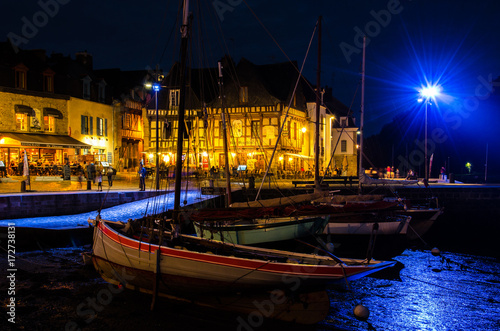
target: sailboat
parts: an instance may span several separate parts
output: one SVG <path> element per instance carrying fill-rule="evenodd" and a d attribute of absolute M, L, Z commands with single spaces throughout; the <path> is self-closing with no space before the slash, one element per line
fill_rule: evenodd
<path fill-rule="evenodd" d="M 330 304 L 325 289 L 326 284 L 348 282 L 395 265 L 395 261 L 381 261 L 345 258 L 340 259 L 319 249 L 315 254 L 306 254 L 233 244 L 182 234 L 180 230 L 180 180 L 180 175 L 176 177 L 173 217 L 168 230 L 163 216 L 149 216 L 134 221 L 112 222 L 97 217 L 89 221 L 94 227 L 93 247 L 90 256 L 96 269 L 105 281 L 130 289 L 152 294 L 152 309 L 158 296 L 189 302 L 199 305 L 249 314 L 256 311 L 255 303 L 273 298 L 274 309 L 265 317 L 305 324 L 317 323 L 325 318 L 328 313 Z M 185 86 L 186 53 L 188 34 L 188 0 L 184 0 L 181 52 L 181 88 L 178 114 L 179 123 L 183 122 L 185 94 L 182 90 Z M 183 126 L 179 125 L 176 172 L 181 175 Z"/>
<path fill-rule="evenodd" d="M 219 62 L 218 66 L 219 76 L 219 86 L 221 105 L 221 111 L 223 131 L 223 142 L 225 158 L 226 197 L 228 209 L 224 210 L 218 209 L 205 209 L 194 212 L 189 216 L 199 237 L 223 241 L 230 243 L 250 245 L 290 240 L 322 233 L 329 219 L 329 215 L 304 216 L 288 215 L 282 211 L 281 206 L 291 204 L 299 204 L 311 199 L 310 195 L 277 198 L 262 202 L 256 201 L 252 204 L 248 202 L 244 203 L 231 203 L 231 190 L 228 157 L 228 147 L 224 103 L 222 64 Z"/>

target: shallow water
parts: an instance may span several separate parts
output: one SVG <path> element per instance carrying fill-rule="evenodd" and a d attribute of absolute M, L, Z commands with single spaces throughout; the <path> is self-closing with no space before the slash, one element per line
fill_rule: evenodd
<path fill-rule="evenodd" d="M 319 330 L 500 330 L 500 260 L 490 257 L 444 252 L 439 256 L 434 256 L 428 251 L 407 250 L 393 259 L 405 265 L 400 274 L 400 280 L 394 280 L 366 277 L 350 283 L 348 289 L 329 289 L 331 304 L 328 318 L 313 328 Z M 0 226 L 13 222 L 18 226 L 50 228 L 59 228 L 87 226 L 87 218 L 96 216 L 96 212 L 77 215 L 10 220 L 0 221 Z M 106 209 L 100 213 L 103 218 L 113 220 L 121 220 L 143 216 L 144 211 L 152 202 L 151 198 Z M 367 321 L 360 321 L 355 318 L 353 310 L 357 304 L 362 304 L 371 312 Z M 164 206 L 173 205 L 173 196 L 166 195 L 160 199 Z M 185 197 L 191 203 L 200 198 L 196 193 Z M 265 324 L 258 329 L 267 329 Z"/>
<path fill-rule="evenodd" d="M 417 251 L 408 250 L 394 259 L 404 264 L 400 274 L 401 281 L 380 279 L 368 277 L 349 283 L 351 291 L 330 290 L 331 311 L 327 319 L 318 326 L 318 330 L 344 329 L 351 330 L 500 330 L 500 264 L 498 260 L 486 257 L 449 253 L 444 253 L 440 256 L 434 256 L 428 251 Z M 354 317 L 353 310 L 357 304 L 362 304 L 370 310 L 368 321 L 359 321 Z"/>

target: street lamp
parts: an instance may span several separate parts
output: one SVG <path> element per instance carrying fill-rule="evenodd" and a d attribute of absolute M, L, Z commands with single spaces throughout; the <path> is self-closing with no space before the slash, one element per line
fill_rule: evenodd
<path fill-rule="evenodd" d="M 156 185 L 156 190 L 160 190 L 159 171 L 159 127 L 158 129 L 159 124 L 158 103 L 158 93 L 160 90 L 160 84 L 156 82 L 154 83 L 153 83 L 152 87 L 155 92 L 155 100 L 156 122 L 156 155 L 155 159 L 156 163 L 155 175 Z"/>
<path fill-rule="evenodd" d="M 426 183 L 428 183 L 429 175 L 429 168 L 428 170 L 429 165 L 428 161 L 427 144 L 427 130 L 428 124 L 427 120 L 428 116 L 428 105 L 432 105 L 432 101 L 435 101 L 437 96 L 441 93 L 441 87 L 438 85 L 428 85 L 422 88 L 419 92 L 418 102 L 425 102 L 425 129 L 424 148 L 425 170 L 424 178 Z"/>

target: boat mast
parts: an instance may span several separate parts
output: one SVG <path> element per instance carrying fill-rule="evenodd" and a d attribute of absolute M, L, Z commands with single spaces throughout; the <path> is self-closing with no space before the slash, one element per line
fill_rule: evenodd
<path fill-rule="evenodd" d="M 363 39 L 362 67 L 361 92 L 360 120 L 360 132 L 359 137 L 360 141 L 359 150 L 359 155 L 358 178 L 358 193 L 361 194 L 362 185 L 361 182 L 361 176 L 364 171 L 362 166 L 363 152 L 363 136 L 364 114 L 364 103 L 365 81 L 365 54 L 366 40 L 366 36 L 364 36 Z"/>
<path fill-rule="evenodd" d="M 315 189 L 318 190 L 320 189 L 320 185 L 319 170 L 320 165 L 319 160 L 320 148 L 319 143 L 320 121 L 320 85 L 321 63 L 321 26 L 322 16 L 319 16 L 318 23 L 318 55 L 317 72 L 316 95 L 316 116 L 315 139 Z"/>
<path fill-rule="evenodd" d="M 229 156 L 228 151 L 227 130 L 227 126 L 225 114 L 224 103 L 223 80 L 222 70 L 222 66 L 221 62 L 218 62 L 219 80 L 219 90 L 220 94 L 219 97 L 221 101 L 221 115 L 222 119 L 223 139 L 223 145 L 225 160 L 225 165 L 226 187 L 226 207 L 229 207 L 231 203 L 231 192 L 230 179 L 229 162 L 228 158 Z"/>
<path fill-rule="evenodd" d="M 174 216 L 173 214 L 174 221 L 179 222 L 178 215 L 180 208 L 181 182 L 182 172 L 183 137 L 185 129 L 184 118 L 186 91 L 186 70 L 187 58 L 188 36 L 188 20 L 189 0 L 184 0 L 183 5 L 183 20 L 181 30 L 181 51 L 180 74 L 180 91 L 179 96 L 178 119 L 178 127 L 177 148 L 176 157 L 175 180 L 174 205 Z"/>

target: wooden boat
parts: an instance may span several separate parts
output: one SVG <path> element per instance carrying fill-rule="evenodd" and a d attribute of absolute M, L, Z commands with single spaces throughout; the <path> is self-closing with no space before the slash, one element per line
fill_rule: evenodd
<path fill-rule="evenodd" d="M 348 282 L 395 265 L 395 261 L 356 260 L 344 258 L 340 259 L 314 254 L 305 254 L 232 244 L 185 235 L 180 235 L 175 238 L 171 232 L 157 230 L 151 231 L 143 228 L 135 229 L 132 223 L 114 224 L 98 219 L 90 221 L 94 226 L 94 240 L 92 258 L 95 267 L 103 279 L 112 284 L 124 286 L 129 289 L 161 295 L 168 298 L 192 302 L 203 306 L 249 313 L 256 309 L 252 305 L 256 299 L 269 297 L 278 291 L 283 297 L 270 317 L 298 323 L 316 323 L 324 319 L 329 310 L 329 301 L 324 288 L 327 284 Z M 301 305 L 297 305 L 297 298 L 303 300 Z M 153 241 L 162 242 L 153 245 Z"/>
<path fill-rule="evenodd" d="M 298 217 L 282 217 L 266 218 L 247 220 L 219 222 L 194 222 L 196 232 L 199 237 L 208 238 L 236 244 L 248 245 L 280 241 L 289 240 L 322 233 L 325 227 L 328 222 L 329 216 L 322 216 L 312 217 L 300 216 Z"/>

